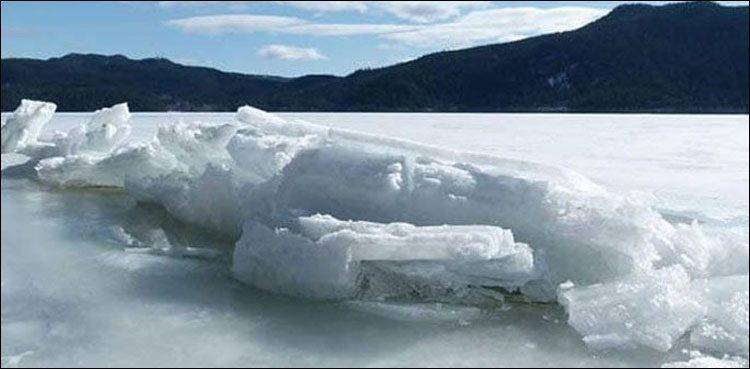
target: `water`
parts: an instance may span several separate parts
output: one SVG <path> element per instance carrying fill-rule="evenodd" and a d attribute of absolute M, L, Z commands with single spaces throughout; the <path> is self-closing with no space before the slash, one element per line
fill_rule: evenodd
<path fill-rule="evenodd" d="M 119 191 L 52 190 L 25 178 L 22 168 L 2 172 L 2 366 L 292 366 L 650 366 L 686 358 L 683 341 L 667 354 L 645 349 L 621 352 L 596 352 L 586 349 L 578 334 L 565 323 L 565 311 L 553 304 L 515 304 L 508 310 L 486 310 L 465 319 L 460 311 L 446 319 L 414 319 L 412 315 L 376 314 L 346 303 L 308 301 L 271 294 L 243 285 L 231 278 L 226 259 L 206 260 L 127 254 L 111 237 L 111 226 L 123 225 L 144 230 L 164 228 L 170 241 L 199 240 L 222 249 L 232 247 L 223 241 L 172 219 L 161 209 L 137 204 Z M 635 191 L 656 196 L 657 205 L 672 216 L 698 218 L 708 227 L 737 229 L 748 234 L 748 116 L 597 115 L 469 114 L 370 114 L 288 113 L 281 116 L 305 119 L 316 123 L 393 136 L 440 146 L 567 166 L 619 191 Z M 156 124 L 172 120 L 230 121 L 233 114 L 136 114 L 131 122 L 136 139 L 148 139 L 155 131 Z M 47 130 L 64 130 L 86 119 L 83 114 L 57 114 Z"/>

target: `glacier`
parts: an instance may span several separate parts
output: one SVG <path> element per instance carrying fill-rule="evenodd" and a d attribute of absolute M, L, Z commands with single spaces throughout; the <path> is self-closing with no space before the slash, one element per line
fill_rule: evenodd
<path fill-rule="evenodd" d="M 223 122 L 172 122 L 161 125 L 152 141 L 130 142 L 129 113 L 126 103 L 99 110 L 87 121 L 46 141 L 39 138 L 41 130 L 54 114 L 55 104 L 25 100 L 2 127 L 3 167 L 11 154 L 29 156 L 39 183 L 62 188 L 117 188 L 142 203 L 158 204 L 176 219 L 221 234 L 235 244 L 231 254 L 231 274 L 238 280 L 268 291 L 310 299 L 348 301 L 362 310 L 388 313 L 413 308 L 417 316 L 436 314 L 429 304 L 455 304 L 469 318 L 476 315 L 475 307 L 503 307 L 516 302 L 559 304 L 566 310 L 568 322 L 592 350 L 625 349 L 641 346 L 669 352 L 685 334 L 692 347 L 717 355 L 748 357 L 748 239 L 705 233 L 698 223 L 670 223 L 643 198 L 615 193 L 575 172 L 561 167 L 451 150 L 388 137 L 323 126 L 280 117 L 249 106 L 240 107 L 233 119 Z M 173 249 L 167 240 L 153 243 L 136 241 L 118 229 L 116 239 L 154 254 L 215 256 L 199 249 Z"/>

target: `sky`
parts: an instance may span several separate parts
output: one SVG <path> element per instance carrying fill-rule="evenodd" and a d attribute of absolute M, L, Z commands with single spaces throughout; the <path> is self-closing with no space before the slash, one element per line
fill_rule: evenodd
<path fill-rule="evenodd" d="M 619 4 L 633 2 L 541 1 L 517 2 L 489 1 L 442 2 L 276 1 L 164 1 L 146 2 L 124 1 L 100 2 L 27 2 L 1 1 L 1 58 L 15 57 L 48 58 L 73 53 L 121 54 L 133 58 L 164 57 L 181 64 L 207 66 L 227 71 L 292 77 L 308 74 L 326 74 L 345 75 L 362 68 L 376 68 L 409 60 L 433 52 L 516 40 L 540 34 L 576 29 L 602 16 Z M 720 1 L 725 5 L 745 5 L 749 2 Z M 658 5 L 665 2 L 644 2 Z"/>

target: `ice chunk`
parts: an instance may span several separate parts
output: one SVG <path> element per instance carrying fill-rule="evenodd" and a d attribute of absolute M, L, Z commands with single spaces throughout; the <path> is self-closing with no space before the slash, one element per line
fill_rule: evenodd
<path fill-rule="evenodd" d="M 46 102 L 29 100 L 23 99 L 21 104 L 6 121 L 2 128 L 1 136 L 2 143 L 0 152 L 5 153 L 18 152 L 36 144 L 42 129 L 49 121 L 52 117 L 57 107 L 55 104 Z"/>
<path fill-rule="evenodd" d="M 646 274 L 634 275 L 617 281 L 582 287 L 569 287 L 561 290 L 559 300 L 566 309 L 569 316 L 568 323 L 584 336 L 584 340 L 588 346 L 597 349 L 624 347 L 631 347 L 640 344 L 662 351 L 668 351 L 672 346 L 673 340 L 683 334 L 706 310 L 699 303 L 699 296 L 691 289 L 690 278 L 682 266 L 672 266 Z"/>
<path fill-rule="evenodd" d="M 193 175 L 200 175 L 207 164 L 211 163 L 219 165 L 228 162 L 229 156 L 226 148 L 227 144 L 239 127 L 233 124 L 211 125 L 177 122 L 178 123 L 161 125 L 157 134 L 157 141 L 160 148 L 172 155 Z"/>
<path fill-rule="evenodd" d="M 705 350 L 718 353 L 728 353 L 747 357 L 750 343 L 748 336 L 750 329 L 748 307 L 748 292 L 749 286 L 748 275 L 742 276 L 720 277 L 705 280 L 698 280 L 693 283 L 693 288 L 702 295 L 701 304 L 707 308 L 707 315 L 691 332 L 690 340 L 692 344 Z"/>
<path fill-rule="evenodd" d="M 29 161 L 30 159 L 29 157 L 21 154 L 13 153 L 5 153 L 0 155 L 1 159 L 1 169 L 4 170 L 9 167 L 18 166 L 16 165 L 21 165 Z"/>
<path fill-rule="evenodd" d="M 83 124 L 70 130 L 67 134 L 58 134 L 54 139 L 59 155 L 64 156 L 73 155 L 81 153 L 92 155 L 102 155 L 107 154 L 124 143 L 126 139 L 130 136 L 131 128 L 127 123 L 130 118 L 130 114 L 127 103 L 121 103 L 108 108 L 97 110 L 87 124 Z"/>
<path fill-rule="evenodd" d="M 279 173 L 295 156 L 299 152 L 313 146 L 318 138 L 312 135 L 297 137 L 292 137 L 281 135 L 263 135 L 247 130 L 241 130 L 228 142 L 227 149 L 241 173 L 251 179 L 259 182 L 268 180 Z"/>
<path fill-rule="evenodd" d="M 233 275 L 240 280 L 260 288 L 296 296 L 339 299 L 353 296 L 357 283 L 358 269 L 356 264 L 352 263 L 351 250 L 331 244 L 318 244 L 308 238 L 294 234 L 285 229 L 274 230 L 255 222 L 247 222 L 243 228 L 242 235 L 234 251 L 232 269 Z"/>
<path fill-rule="evenodd" d="M 104 156 L 87 153 L 44 159 L 37 166 L 38 175 L 42 181 L 61 186 L 102 186 L 125 187 L 126 181 L 137 184 L 142 181 L 148 181 L 159 177 L 181 175 L 188 181 L 201 175 L 210 163 L 218 166 L 230 159 L 225 146 L 237 128 L 233 125 L 209 126 L 180 123 L 160 126 L 156 141 L 122 147 Z M 140 189 L 145 186 L 133 186 Z"/>
<path fill-rule="evenodd" d="M 710 257 L 707 276 L 721 276 L 744 275 L 747 279 L 748 271 L 750 268 L 750 248 L 747 233 L 737 232 L 733 230 L 719 233 L 710 238 L 710 245 L 713 246 L 709 249 Z"/>
<path fill-rule="evenodd" d="M 283 125 L 286 123 L 285 120 L 273 114 L 268 113 L 262 110 L 246 105 L 247 106 L 240 107 L 237 112 L 237 119 L 242 122 L 252 125 L 262 126 L 265 125 Z"/>
<path fill-rule="evenodd" d="M 336 244 L 352 250 L 352 258 L 357 261 L 370 260 L 484 260 L 500 258 L 517 253 L 531 254 L 531 249 L 525 244 L 515 243 L 511 232 L 498 227 L 488 226 L 432 226 L 418 227 L 405 223 L 397 223 L 383 224 L 370 222 L 340 221 L 329 215 L 317 215 L 299 218 L 302 234 L 322 243 Z"/>
<path fill-rule="evenodd" d="M 96 111 L 87 124 L 87 129 L 92 130 L 105 125 L 123 126 L 130 120 L 131 116 L 127 103 L 120 103 L 108 108 L 103 108 Z"/>
<path fill-rule="evenodd" d="M 117 150 L 110 155 L 102 157 L 86 155 L 75 155 L 63 157 L 53 157 L 41 160 L 35 167 L 40 181 L 59 186 L 74 187 L 103 186 L 124 188 L 126 180 L 139 181 L 160 176 L 169 173 L 176 173 L 188 171 L 185 164 L 181 163 L 170 153 L 165 150 L 156 143 L 149 143 Z"/>
<path fill-rule="evenodd" d="M 235 250 L 233 272 L 239 279 L 263 288 L 316 298 L 352 298 L 355 293 L 372 297 L 393 296 L 405 293 L 401 286 L 419 284 L 456 290 L 466 289 L 470 286 L 518 287 L 540 275 L 535 271 L 531 249 L 525 244 L 515 243 L 510 232 L 493 226 L 437 226 L 417 227 L 404 223 L 381 224 L 369 222 L 341 221 L 329 216 L 299 217 L 298 235 L 287 229 L 272 230 L 256 223 L 246 225 Z"/>
<path fill-rule="evenodd" d="M 235 174 L 224 166 L 209 164 L 199 178 L 193 178 L 183 172 L 178 172 L 167 175 L 140 178 L 132 176 L 125 186 L 126 190 L 139 201 L 157 203 L 162 205 L 174 216 L 182 221 L 203 226 L 230 236 L 239 237 L 241 228 L 237 225 L 241 225 L 246 216 L 243 209 L 243 204 L 252 200 L 249 196 L 243 199 L 242 194 L 252 194 L 253 184 L 241 183 L 234 178 Z"/>
<path fill-rule="evenodd" d="M 515 242 L 511 232 L 498 227 L 473 225 L 461 226 L 426 226 L 420 227 L 403 223 L 382 224 L 369 222 L 341 221 L 329 216 L 299 217 L 301 233 L 321 244 L 326 244 L 351 250 L 352 260 L 361 263 L 363 278 L 367 279 L 367 286 L 357 292 L 363 297 L 373 298 L 407 296 L 418 294 L 424 298 L 452 302 L 460 301 L 476 303 L 494 300 L 503 301 L 504 295 L 495 289 L 511 292 L 531 281 L 542 278 L 546 272 L 546 264 L 537 262 L 529 245 Z"/>

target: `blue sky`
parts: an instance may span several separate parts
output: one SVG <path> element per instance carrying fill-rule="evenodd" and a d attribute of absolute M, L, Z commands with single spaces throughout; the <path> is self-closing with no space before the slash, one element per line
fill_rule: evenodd
<path fill-rule="evenodd" d="M 23 2 L 3 1 L 1 7 L 2 41 L 2 57 L 50 58 L 72 53 L 122 54 L 132 58 L 165 57 L 183 64 L 208 66 L 228 71 L 289 76 L 317 73 L 344 75 L 364 67 L 377 67 L 401 62 L 435 51 L 508 41 L 545 33 L 574 29 L 603 15 L 622 2 L 393 2 L 340 1 L 336 2 L 266 2 L 244 1 L 204 2 Z M 729 5 L 747 5 L 747 2 L 719 2 Z M 665 2 L 644 2 L 658 4 Z"/>

